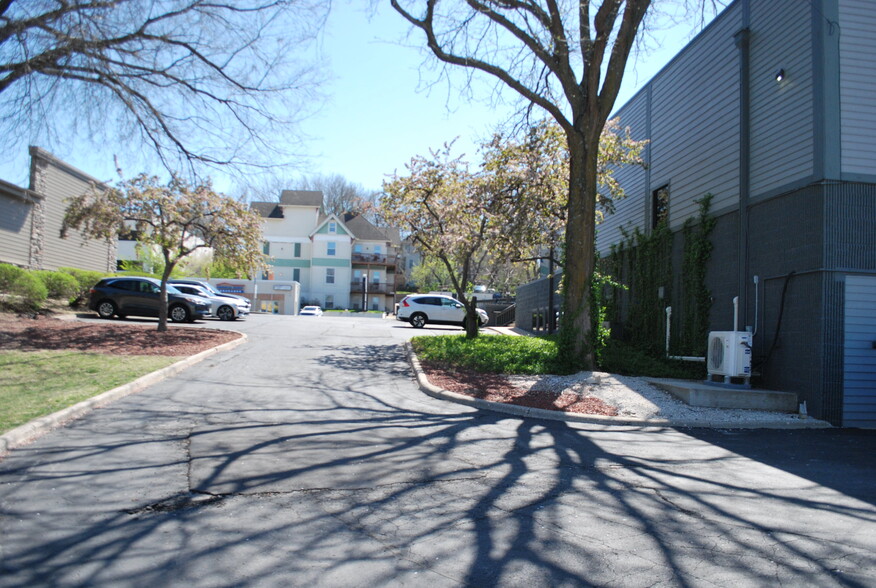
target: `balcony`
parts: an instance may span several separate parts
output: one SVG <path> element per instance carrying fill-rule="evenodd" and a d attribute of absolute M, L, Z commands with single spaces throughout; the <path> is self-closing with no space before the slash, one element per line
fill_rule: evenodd
<path fill-rule="evenodd" d="M 397 256 L 393 253 L 386 254 L 372 253 L 353 252 L 351 256 L 351 260 L 353 264 L 359 264 L 376 265 L 388 267 L 394 267 L 397 263 Z"/>
<path fill-rule="evenodd" d="M 367 292 L 370 294 L 394 294 L 395 290 L 394 284 L 375 282 L 367 282 Z M 363 284 L 362 280 L 359 280 L 351 282 L 350 293 L 363 293 Z"/>

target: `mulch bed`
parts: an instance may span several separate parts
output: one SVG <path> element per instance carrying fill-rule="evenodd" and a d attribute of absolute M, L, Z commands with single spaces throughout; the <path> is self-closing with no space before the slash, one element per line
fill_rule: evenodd
<path fill-rule="evenodd" d="M 157 322 L 150 325 L 140 325 L 99 323 L 91 324 L 81 321 L 60 319 L 42 315 L 31 316 L 27 315 L 1 314 L 0 319 L 0 350 L 36 351 L 45 350 L 68 350 L 117 355 L 154 355 L 180 357 L 189 356 L 241 337 L 239 333 L 211 329 L 170 326 L 166 332 L 157 332 Z"/>
<path fill-rule="evenodd" d="M 617 409 L 598 398 L 580 395 L 568 390 L 559 393 L 529 390 L 513 385 L 502 374 L 487 374 L 423 361 L 421 365 L 429 381 L 434 385 L 448 391 L 484 400 L 555 411 L 580 414 L 614 416 L 618 414 Z"/>

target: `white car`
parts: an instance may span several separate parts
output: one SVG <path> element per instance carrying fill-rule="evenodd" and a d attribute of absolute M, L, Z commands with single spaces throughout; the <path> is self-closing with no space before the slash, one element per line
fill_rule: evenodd
<path fill-rule="evenodd" d="M 177 287 L 181 285 L 198 287 L 210 293 L 210 295 L 215 297 L 229 299 L 234 302 L 241 310 L 248 314 L 251 310 L 251 301 L 246 297 L 228 293 L 221 292 L 208 282 L 192 279 L 172 279 L 167 282 Z"/>
<path fill-rule="evenodd" d="M 463 326 L 466 316 L 465 306 L 459 301 L 449 296 L 429 294 L 407 296 L 400 302 L 396 318 L 401 321 L 407 322 L 415 328 L 423 328 L 427 323 Z M 479 327 L 483 327 L 489 320 L 488 314 L 483 309 L 477 308 Z"/>
<path fill-rule="evenodd" d="M 172 285 L 178 290 L 184 293 L 205 298 L 211 303 L 211 314 L 223 321 L 230 321 L 248 316 L 249 311 L 249 304 L 245 305 L 237 300 L 226 297 L 216 296 L 210 291 L 200 286 L 178 283 Z"/>
<path fill-rule="evenodd" d="M 306 316 L 322 316 L 324 311 L 318 306 L 305 306 L 300 310 L 299 315 Z"/>

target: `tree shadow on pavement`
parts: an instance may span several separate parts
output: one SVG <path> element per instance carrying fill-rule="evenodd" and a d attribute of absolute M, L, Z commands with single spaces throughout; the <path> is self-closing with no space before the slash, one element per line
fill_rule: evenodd
<path fill-rule="evenodd" d="M 92 414 L 64 432 L 11 455 L 0 467 L 2 518 L 0 586 L 170 585 L 213 586 L 259 585 L 374 586 L 406 584 L 438 586 L 727 585 L 868 585 L 876 571 L 873 547 L 876 513 L 855 491 L 845 497 L 834 484 L 817 485 L 755 451 L 747 458 L 718 436 L 680 430 L 578 425 L 503 416 L 436 401 L 419 393 L 411 382 L 398 346 L 349 346 L 315 360 L 339 373 L 328 383 L 323 372 L 301 370 L 294 381 L 257 381 L 236 406 L 174 389 L 174 406 L 164 409 L 142 394 L 111 414 Z M 114 442 L 88 445 L 95 431 L 114 430 Z"/>

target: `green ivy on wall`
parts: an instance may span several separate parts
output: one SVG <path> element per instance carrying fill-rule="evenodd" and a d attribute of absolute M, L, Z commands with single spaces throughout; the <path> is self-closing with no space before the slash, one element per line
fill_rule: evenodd
<path fill-rule="evenodd" d="M 637 228 L 632 233 L 624 232 L 624 239 L 612 248 L 609 256 L 599 261 L 602 271 L 615 283 L 606 289 L 605 304 L 607 318 L 616 324 L 623 324 L 623 340 L 654 356 L 665 355 L 665 307 L 673 304 L 673 274 L 672 251 L 674 237 L 666 222 L 662 222 L 647 235 Z M 676 299 L 681 308 L 673 309 L 673 354 L 686 355 L 704 355 L 711 303 L 711 295 L 706 285 L 707 267 L 712 248 L 710 236 L 716 221 L 709 216 L 712 195 L 708 194 L 698 201 L 699 215 L 685 222 L 681 232 L 683 240 L 683 260 L 681 270 L 680 291 Z"/>
<path fill-rule="evenodd" d="M 707 194 L 702 198 L 696 201 L 699 207 L 699 212 L 695 222 L 692 216 L 686 220 L 682 229 L 684 244 L 682 274 L 682 287 L 680 295 L 681 319 L 677 344 L 679 355 L 706 356 L 710 312 L 712 301 L 711 293 L 706 284 L 707 269 L 713 248 L 710 237 L 717 220 L 709 215 L 713 194 Z"/>

